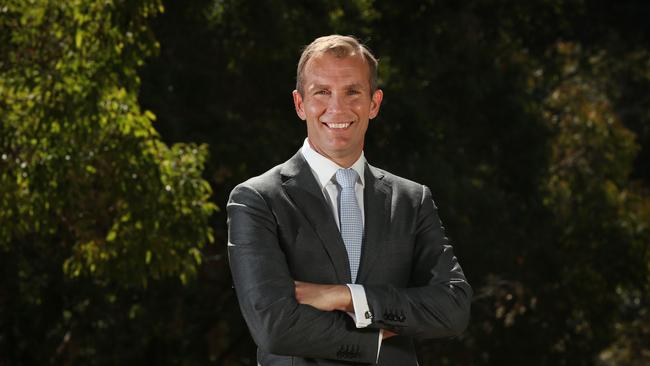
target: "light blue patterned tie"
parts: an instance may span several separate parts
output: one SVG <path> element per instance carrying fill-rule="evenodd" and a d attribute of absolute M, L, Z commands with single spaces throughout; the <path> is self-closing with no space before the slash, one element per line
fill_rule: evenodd
<path fill-rule="evenodd" d="M 353 169 L 339 169 L 336 173 L 336 179 L 341 188 L 339 199 L 339 208 L 340 230 L 348 254 L 352 283 L 355 283 L 359 266 L 363 234 L 363 225 L 361 211 L 355 193 L 355 184 L 358 178 L 357 172 Z"/>

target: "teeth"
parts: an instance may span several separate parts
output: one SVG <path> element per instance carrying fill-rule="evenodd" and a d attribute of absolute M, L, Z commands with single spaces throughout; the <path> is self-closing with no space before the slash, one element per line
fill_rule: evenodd
<path fill-rule="evenodd" d="M 329 123 L 327 124 L 329 128 L 338 129 L 343 129 L 349 127 L 351 123 Z"/>

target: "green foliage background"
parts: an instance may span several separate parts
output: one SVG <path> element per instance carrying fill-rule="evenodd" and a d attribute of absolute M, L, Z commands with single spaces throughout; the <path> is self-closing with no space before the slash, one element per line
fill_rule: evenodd
<path fill-rule="evenodd" d="M 399 2 L 318 0 L 310 2 L 193 0 L 183 1 L 1 0 L 0 13 L 0 365 L 254 364 L 254 347 L 239 313 L 229 277 L 225 249 L 225 213 L 218 211 L 234 185 L 287 159 L 300 147 L 306 130 L 294 113 L 290 95 L 301 46 L 326 33 L 356 34 L 380 57 L 380 84 L 386 94 L 380 115 L 371 125 L 365 150 L 372 164 L 429 185 L 432 189 L 443 220 L 475 292 L 470 329 L 459 339 L 422 341 L 420 345 L 421 365 L 644 365 L 650 362 L 649 268 L 650 220 L 650 29 L 646 20 L 650 5 L 646 1 L 441 1 Z"/>

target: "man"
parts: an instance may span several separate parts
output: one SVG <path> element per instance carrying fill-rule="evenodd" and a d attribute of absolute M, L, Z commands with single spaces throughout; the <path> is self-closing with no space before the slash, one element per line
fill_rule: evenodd
<path fill-rule="evenodd" d="M 364 137 L 370 120 L 377 116 L 383 95 L 377 87 L 377 59 L 353 37 L 334 35 L 318 38 L 305 48 L 298 64 L 297 87 L 293 94 L 296 113 L 307 124 L 307 138 L 299 152 L 286 162 L 237 186 L 232 192 L 227 206 L 229 221 L 229 257 L 234 284 L 243 314 L 258 349 L 258 363 L 263 366 L 278 365 L 348 365 L 352 364 L 417 365 L 412 338 L 452 337 L 460 334 L 467 325 L 472 292 L 446 238 L 428 188 L 368 165 L 363 154 Z"/>

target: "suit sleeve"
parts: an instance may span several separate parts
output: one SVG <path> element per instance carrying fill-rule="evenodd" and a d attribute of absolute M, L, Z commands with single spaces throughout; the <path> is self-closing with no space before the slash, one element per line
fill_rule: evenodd
<path fill-rule="evenodd" d="M 408 288 L 400 288 L 389 285 L 364 285 L 369 306 L 373 314 L 373 323 L 368 327 L 387 329 L 401 335 L 422 338 L 438 338 L 456 336 L 462 333 L 468 324 L 472 291 L 446 237 L 429 189 L 422 185 L 422 196 L 416 222 L 412 275 Z"/>
<path fill-rule="evenodd" d="M 310 306 L 299 304 L 295 298 L 294 283 L 278 239 L 277 223 L 272 211 L 262 196 L 255 189 L 241 184 L 232 191 L 227 207 L 229 235 L 228 249 L 229 259 L 235 289 L 243 315 L 255 342 L 263 351 L 274 354 L 372 363 L 376 362 L 378 330 L 374 329 L 357 329 L 348 315 L 342 312 L 324 312 Z"/>

